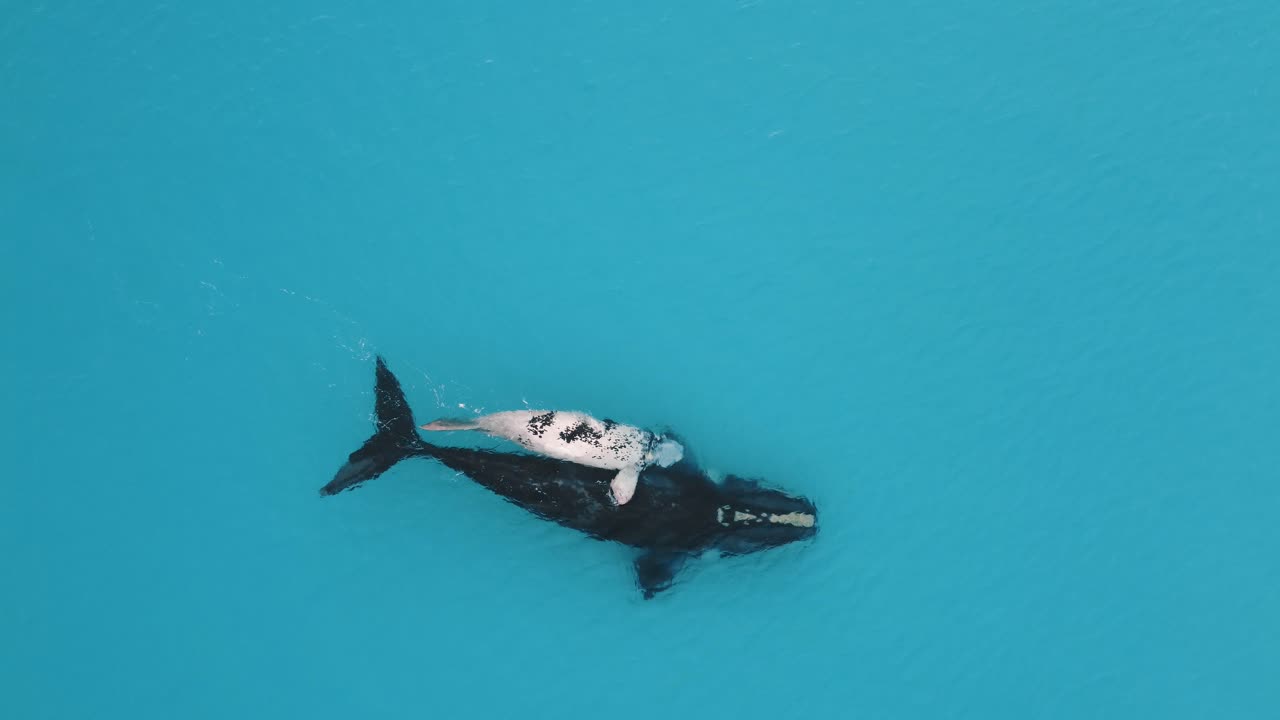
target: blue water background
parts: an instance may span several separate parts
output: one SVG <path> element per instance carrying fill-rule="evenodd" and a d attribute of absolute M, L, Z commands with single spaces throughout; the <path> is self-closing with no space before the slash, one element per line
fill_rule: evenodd
<path fill-rule="evenodd" d="M 1275 2 L 840 2 L 306 3 L 6 3 L 0 6 L 0 239 L 4 326 L 4 496 L 0 503 L 0 715 L 7 718 L 702 717 L 775 718 L 1273 718 L 1280 715 L 1280 46 Z M 538 521 L 430 462 L 407 463 L 358 492 L 321 500 L 316 491 L 370 431 L 372 353 L 385 353 L 420 417 L 523 406 L 572 407 L 680 431 L 707 467 L 765 478 L 819 502 L 822 530 L 816 542 L 751 558 L 699 562 L 659 601 L 639 600 L 626 551 Z"/>

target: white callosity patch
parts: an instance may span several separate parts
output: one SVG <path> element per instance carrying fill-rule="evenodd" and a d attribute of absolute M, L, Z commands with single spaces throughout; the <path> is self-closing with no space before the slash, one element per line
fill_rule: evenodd
<path fill-rule="evenodd" d="M 767 513 L 755 514 L 749 511 L 733 510 L 732 522 L 749 522 L 766 520 L 771 523 L 791 525 L 797 527 L 813 527 L 815 523 L 814 514 L 799 512 L 792 512 L 784 514 L 773 514 Z M 717 523 L 726 526 L 730 525 L 727 512 L 732 509 L 731 506 L 726 505 L 717 508 Z"/>
<path fill-rule="evenodd" d="M 808 513 L 794 512 L 776 515 L 769 515 L 768 518 L 771 523 L 792 525 L 798 527 L 814 527 L 814 516 Z"/>

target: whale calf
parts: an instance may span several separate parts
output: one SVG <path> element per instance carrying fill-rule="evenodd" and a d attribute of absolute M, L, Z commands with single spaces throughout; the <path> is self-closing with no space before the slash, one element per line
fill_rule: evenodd
<path fill-rule="evenodd" d="M 521 410 L 491 413 L 467 420 L 440 419 L 420 427 L 429 431 L 479 430 L 493 436 L 513 441 L 532 451 L 546 456 L 600 468 L 618 470 L 610 483 L 613 499 L 619 505 L 625 505 L 633 497 L 641 471 L 650 464 L 668 467 L 683 458 L 683 447 L 679 442 L 630 425 L 624 425 L 608 419 L 600 420 L 581 412 L 544 410 Z"/>
<path fill-rule="evenodd" d="M 320 490 L 321 496 L 332 496 L 376 478 L 404 460 L 416 457 L 435 460 L 535 516 L 577 531 L 594 540 L 615 542 L 634 548 L 633 566 L 637 585 L 646 600 L 670 588 L 687 560 L 712 551 L 724 556 L 740 556 L 810 539 L 817 535 L 817 508 L 808 498 L 786 494 L 759 481 L 731 475 L 717 484 L 687 454 L 666 467 L 656 464 L 646 466 L 631 501 L 619 507 L 610 496 L 615 471 L 543 455 L 441 446 L 423 441 L 399 382 L 380 355 L 375 367 L 375 431 Z"/>

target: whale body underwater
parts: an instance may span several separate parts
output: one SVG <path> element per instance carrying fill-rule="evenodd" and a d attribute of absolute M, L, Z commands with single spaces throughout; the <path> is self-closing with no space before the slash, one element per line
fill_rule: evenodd
<path fill-rule="evenodd" d="M 729 475 L 717 483 L 688 455 L 670 467 L 646 466 L 631 501 L 619 507 L 612 501 L 610 483 L 617 471 L 532 454 L 434 445 L 423 441 L 398 379 L 378 355 L 375 370 L 375 431 L 320 490 L 321 496 L 331 496 L 353 488 L 384 473 L 403 460 L 416 457 L 432 459 L 456 471 L 535 516 L 578 531 L 595 540 L 616 542 L 635 548 L 634 567 L 636 583 L 646 600 L 671 587 L 686 561 L 707 552 L 718 552 L 723 556 L 741 556 L 813 538 L 817 532 L 817 509 L 808 498 L 787 494 L 758 480 Z"/>

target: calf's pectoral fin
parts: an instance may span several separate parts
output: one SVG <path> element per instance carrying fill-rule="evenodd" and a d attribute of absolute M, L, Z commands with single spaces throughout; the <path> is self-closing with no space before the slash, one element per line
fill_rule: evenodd
<path fill-rule="evenodd" d="M 636 466 L 629 466 L 619 471 L 611 482 L 611 493 L 616 504 L 620 506 L 629 502 L 635 492 L 638 482 L 640 469 Z"/>

